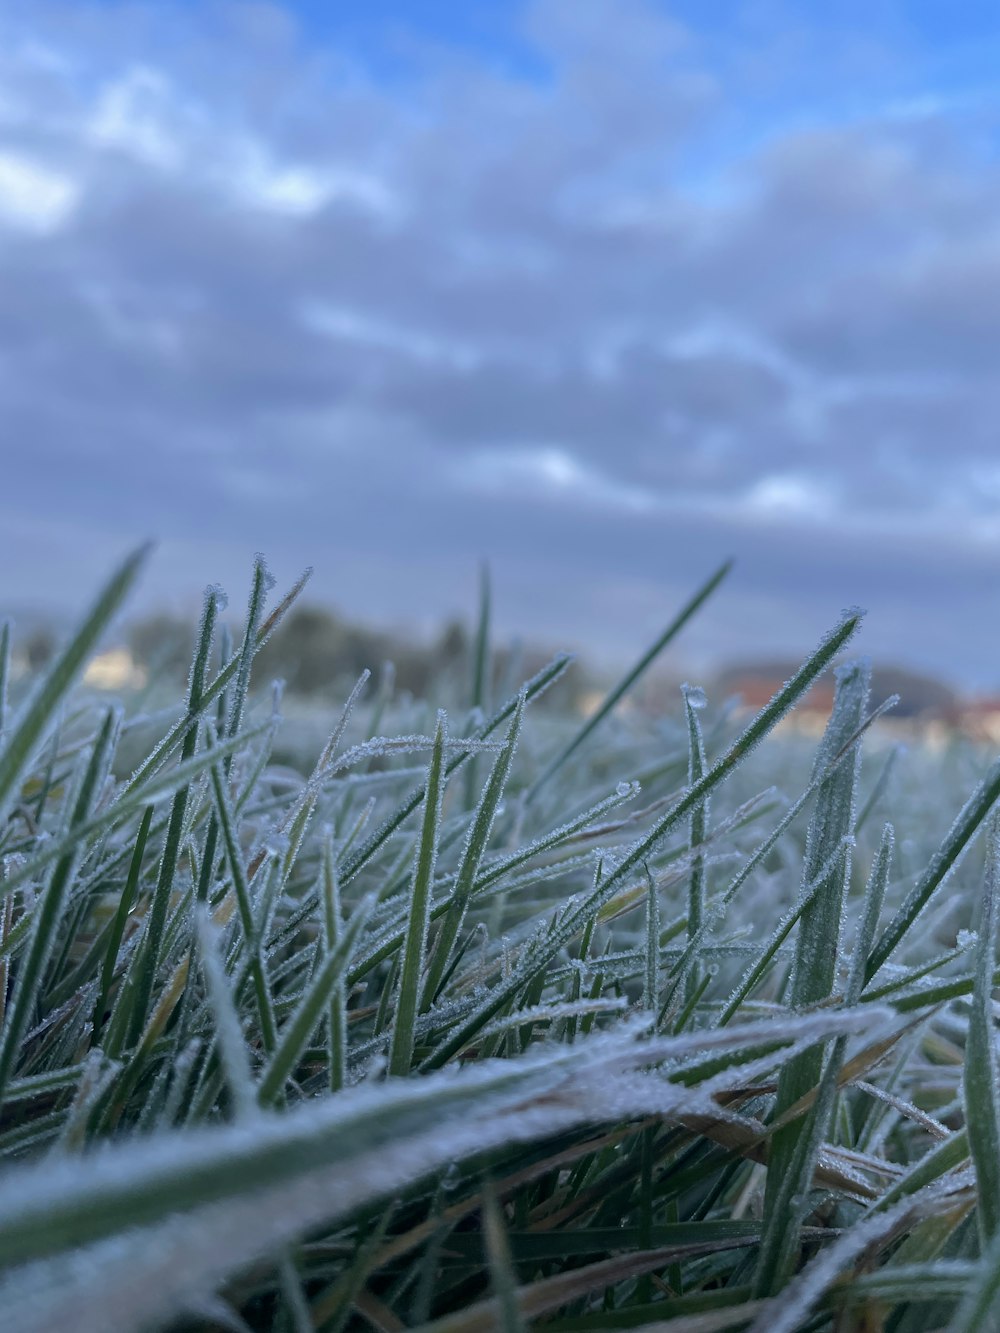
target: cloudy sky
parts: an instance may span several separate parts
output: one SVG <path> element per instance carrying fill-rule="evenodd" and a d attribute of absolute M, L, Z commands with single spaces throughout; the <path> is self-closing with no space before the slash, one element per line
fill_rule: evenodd
<path fill-rule="evenodd" d="M 375 0 L 134 4 L 0 0 L 0 606 L 76 607 L 136 539 L 159 540 L 143 597 L 180 608 L 217 580 L 241 598 L 253 552 L 262 549 L 283 581 L 314 565 L 313 594 L 360 618 L 422 626 L 473 604 L 477 561 L 491 561 L 499 626 L 617 660 L 635 653 L 725 555 L 737 568 L 686 638 L 691 661 L 806 651 L 846 604 L 869 608 L 862 647 L 980 688 L 1000 687 L 1000 8 L 989 0 L 525 0 Z"/>

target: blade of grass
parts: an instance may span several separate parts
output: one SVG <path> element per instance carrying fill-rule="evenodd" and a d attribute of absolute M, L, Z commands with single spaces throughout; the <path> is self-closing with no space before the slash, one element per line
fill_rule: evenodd
<path fill-rule="evenodd" d="M 992 766 L 959 813 L 939 848 L 876 943 L 866 970 L 866 981 L 870 981 L 899 945 L 931 897 L 957 863 L 1000 795 L 1000 759 Z"/>
<path fill-rule="evenodd" d="M 698 783 L 693 784 L 644 838 L 634 845 L 604 879 L 601 885 L 566 916 L 558 931 L 543 943 L 525 953 L 524 960 L 507 981 L 495 986 L 467 1019 L 456 1024 L 446 1039 L 426 1058 L 421 1069 L 440 1068 L 471 1040 L 478 1028 L 490 1020 L 568 942 L 618 889 L 619 885 L 647 860 L 665 836 L 752 751 L 809 688 L 857 629 L 862 613 L 853 611 L 824 639 L 814 653 L 750 723 Z"/>
<path fill-rule="evenodd" d="M 419 1007 L 421 979 L 424 967 L 432 885 L 440 835 L 443 790 L 442 771 L 447 730 L 445 714 L 439 712 L 433 752 L 428 772 L 421 834 L 414 868 L 409 919 L 403 949 L 400 979 L 389 1056 L 388 1072 L 392 1076 L 408 1075 L 412 1064 L 415 1022 Z"/>
<path fill-rule="evenodd" d="M 515 1274 L 502 1213 L 491 1184 L 487 1183 L 483 1191 L 483 1227 L 491 1277 L 491 1284 L 499 1318 L 497 1322 L 501 1333 L 525 1333 L 526 1327 L 519 1308 L 517 1292 L 518 1284 Z"/>
<path fill-rule="evenodd" d="M 703 778 L 707 765 L 703 736 L 697 709 L 704 705 L 704 695 L 685 686 L 683 690 L 689 742 L 689 758 L 688 781 L 692 786 Z M 706 868 L 704 858 L 698 858 L 692 865 L 689 887 L 687 932 L 689 941 L 696 938 L 701 929 L 704 917 L 706 882 Z M 689 847 L 693 854 L 705 842 L 710 810 L 709 796 L 691 810 L 689 825 Z M 689 971 L 686 981 L 686 997 L 688 1002 L 699 989 L 698 969 L 694 967 Z"/>
<path fill-rule="evenodd" d="M 997 930 L 997 896 L 1000 891 L 1000 819 L 994 814 L 988 829 L 986 868 L 980 898 L 977 925 L 975 984 L 970 1011 L 963 1073 L 967 1134 L 977 1177 L 979 1226 L 983 1250 L 987 1250 L 1000 1232 L 1000 1071 L 998 1064 L 993 997 L 993 975 L 996 964 Z"/>
<path fill-rule="evenodd" d="M 4 822 L 15 796 L 18 782 L 84 663 L 131 589 L 151 549 L 145 544 L 132 553 L 116 571 L 67 645 L 54 661 L 40 687 L 26 707 L 20 719 L 7 738 L 0 753 L 0 826 Z"/>
<path fill-rule="evenodd" d="M 99 1034 L 104 1024 L 111 989 L 126 922 L 135 900 L 146 846 L 152 820 L 154 807 L 147 806 L 140 823 L 125 886 L 120 896 L 113 921 L 102 968 L 100 989 L 94 1012 L 94 1032 Z"/>
<path fill-rule="evenodd" d="M 479 614 L 473 654 L 471 690 L 471 706 L 485 711 L 489 705 L 488 695 L 490 656 L 490 636 L 491 592 L 489 568 L 485 561 L 480 568 L 480 585 Z"/>
<path fill-rule="evenodd" d="M 137 964 L 135 999 L 130 1037 L 137 1039 L 146 1021 L 157 974 L 162 959 L 163 933 L 175 878 L 191 787 L 184 783 L 175 789 L 158 873 L 145 923 L 144 935 L 139 947 L 142 956 Z M 188 716 L 197 717 L 201 709 L 207 671 L 219 608 L 219 591 L 210 587 L 206 593 L 188 684 Z M 199 725 L 192 720 L 184 735 L 181 746 L 181 763 L 194 757 L 198 740 Z"/>
<path fill-rule="evenodd" d="M 838 966 L 844 898 L 850 871 L 849 851 L 844 843 L 853 834 L 861 748 L 856 746 L 853 764 L 843 765 L 820 787 L 807 837 L 803 889 L 821 877 L 803 910 L 799 924 L 790 1001 L 793 1009 L 803 1010 L 828 999 L 834 988 Z M 828 1080 L 829 1096 L 818 1100 L 807 1118 L 776 1129 L 771 1140 L 765 1194 L 765 1221 L 754 1286 L 757 1297 L 777 1295 L 791 1277 L 820 1142 L 824 1138 L 836 1088 L 835 1078 Z M 838 669 L 833 711 L 814 765 L 819 772 L 857 729 L 864 715 L 870 688 L 871 667 L 865 662 Z M 782 1067 L 774 1113 L 776 1120 L 821 1082 L 824 1050 L 813 1046 Z M 832 857 L 832 867 L 823 872 Z"/>
<path fill-rule="evenodd" d="M 8 698 L 10 671 L 10 651 L 12 626 L 10 620 L 4 620 L 0 626 L 0 745 L 2 745 L 7 731 L 9 702 Z"/>
<path fill-rule="evenodd" d="M 202 691 L 198 714 L 193 717 L 188 711 L 176 722 L 119 790 L 115 801 L 121 802 L 127 799 L 159 769 L 169 755 L 188 733 L 190 726 L 227 688 L 240 669 L 242 654 L 236 654 Z M 255 651 L 259 651 L 269 639 L 301 592 L 313 572 L 307 568 L 282 600 L 271 612 L 258 631 L 255 643 Z"/>
<path fill-rule="evenodd" d="M 342 885 L 349 883 L 380 849 L 403 823 L 424 801 L 425 785 L 421 784 L 399 805 L 394 813 L 378 827 L 340 869 Z M 537 698 L 564 673 L 573 660 L 571 655 L 560 654 L 528 682 L 481 727 L 476 730 L 470 739 L 483 740 L 516 713 L 522 694 L 528 704 Z M 459 753 L 450 760 L 444 769 L 447 777 L 468 759 L 468 753 Z"/>
<path fill-rule="evenodd" d="M 78 843 L 57 862 L 33 914 L 28 947 L 18 969 L 13 993 L 0 1037 L 0 1107 L 20 1052 L 21 1043 L 28 1029 L 38 992 L 43 980 L 46 963 L 52 951 L 75 868 L 85 849 L 82 844 Z M 114 750 L 121 715 L 113 708 L 106 713 L 81 781 L 70 819 L 71 826 L 81 824 L 87 817 L 104 783 Z"/>
<path fill-rule="evenodd" d="M 547 783 L 603 721 L 628 691 L 641 677 L 665 648 L 711 595 L 729 572 L 733 561 L 727 560 L 694 595 L 646 652 L 612 689 L 597 709 L 563 748 L 557 753 L 531 786 L 526 797 L 527 802 L 532 801 L 543 786 Z"/>
<path fill-rule="evenodd" d="M 964 1283 L 964 1295 L 948 1326 L 948 1333 L 984 1333 L 988 1329 L 996 1327 L 1000 1311 L 1000 1234 L 995 1234 L 976 1267 L 973 1277 Z"/>
<path fill-rule="evenodd" d="M 220 763 L 210 769 L 212 790 L 233 884 L 233 890 L 254 985 L 263 1043 L 266 1051 L 274 1051 L 276 1037 L 270 993 L 261 946 L 255 921 L 247 873 L 226 786 Z"/>
<path fill-rule="evenodd" d="M 239 1016 L 224 965 L 219 953 L 216 930 L 204 906 L 200 904 L 195 914 L 195 932 L 202 969 L 213 1014 L 216 1038 L 222 1064 L 238 1118 L 245 1118 L 253 1112 L 256 1100 L 255 1087 L 249 1056 Z"/>
<path fill-rule="evenodd" d="M 492 831 L 498 808 L 506 787 L 523 719 L 525 700 L 522 692 L 502 748 L 495 760 L 488 780 L 479 800 L 456 878 L 455 889 L 439 930 L 425 980 L 420 1010 L 426 1012 L 436 996 L 466 915 L 469 903 L 476 886 L 476 877 Z"/>
<path fill-rule="evenodd" d="M 348 1040 L 347 1027 L 347 1000 L 346 991 L 342 974 L 331 985 L 327 1017 L 328 1039 L 329 1088 L 332 1093 L 340 1090 L 346 1085 Z M 322 869 L 323 937 L 327 956 L 331 955 L 340 944 L 343 934 L 343 920 L 332 830 L 327 829 L 322 851 Z"/>
<path fill-rule="evenodd" d="M 485 560 L 480 567 L 479 592 L 479 613 L 473 649 L 470 689 L 470 702 L 472 710 L 479 710 L 480 716 L 488 709 L 491 668 L 490 634 L 491 594 L 489 568 Z M 478 786 L 478 764 L 474 755 L 466 766 L 465 791 L 465 805 L 469 809 L 474 805 Z"/>
<path fill-rule="evenodd" d="M 332 992 L 343 976 L 357 942 L 375 905 L 376 895 L 370 895 L 359 903 L 341 932 L 336 944 L 327 954 L 282 1032 L 259 1085 L 258 1100 L 261 1106 L 275 1105 L 305 1049 L 312 1034 L 319 1025 L 329 1005 Z"/>

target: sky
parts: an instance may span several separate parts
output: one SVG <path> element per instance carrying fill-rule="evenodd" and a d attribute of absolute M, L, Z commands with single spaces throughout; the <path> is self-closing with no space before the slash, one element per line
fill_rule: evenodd
<path fill-rule="evenodd" d="M 805 654 L 848 605 L 868 609 L 859 649 L 978 690 L 1000 690 L 1000 6 L 939 0 L 512 0 L 137 4 L 0 0 L 0 609 L 80 610 L 123 553 L 149 536 L 158 547 L 132 610 L 194 607 L 205 584 L 220 583 L 240 602 L 258 549 L 284 584 L 312 565 L 311 597 L 358 619 L 421 630 L 474 606 L 479 561 L 490 562 L 499 632 L 581 649 L 602 664 L 628 661 L 726 556 L 735 570 L 686 633 L 682 655 L 693 664 Z"/>

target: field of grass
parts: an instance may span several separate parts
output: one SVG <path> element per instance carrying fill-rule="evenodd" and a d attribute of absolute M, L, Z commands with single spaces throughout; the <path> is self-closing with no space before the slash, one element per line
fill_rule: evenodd
<path fill-rule="evenodd" d="M 847 613 L 759 716 L 742 717 L 689 688 L 672 716 L 650 722 L 613 706 L 713 591 L 724 569 L 704 586 L 589 723 L 532 709 L 567 667 L 562 657 L 527 682 L 494 680 L 485 595 L 467 687 L 444 711 L 362 680 L 299 769 L 283 748 L 279 693 L 253 677 L 253 658 L 298 591 L 268 608 L 269 575 L 258 561 L 240 633 L 231 641 L 214 594 L 206 599 L 186 697 L 173 711 L 140 714 L 76 687 L 80 671 L 131 590 L 145 557 L 139 552 L 118 570 L 43 680 L 7 689 L 11 631 L 0 634 L 0 1316 L 10 1331 L 195 1329 L 374 1330 L 662 1329 L 667 1333 L 1000 1329 L 1000 1123 L 995 1010 L 1000 763 L 967 743 L 899 754 L 880 731 L 866 663 L 848 658 L 859 615 Z M 770 732 L 833 661 L 839 662 L 835 705 L 822 741 Z"/>

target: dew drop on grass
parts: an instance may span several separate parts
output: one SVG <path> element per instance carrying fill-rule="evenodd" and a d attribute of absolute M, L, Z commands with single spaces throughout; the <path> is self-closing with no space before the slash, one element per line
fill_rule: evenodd
<path fill-rule="evenodd" d="M 686 702 L 691 708 L 700 710 L 705 708 L 708 702 L 706 694 L 704 690 L 701 686 L 695 686 L 685 683 L 680 687 Z"/>

